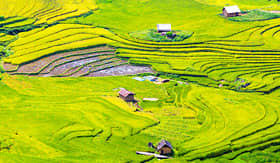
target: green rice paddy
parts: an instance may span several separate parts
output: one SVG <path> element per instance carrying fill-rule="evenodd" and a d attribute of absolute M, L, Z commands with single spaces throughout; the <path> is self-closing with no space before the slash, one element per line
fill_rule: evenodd
<path fill-rule="evenodd" d="M 280 162 L 280 103 L 280 70 L 279 66 L 280 54 L 280 21 L 277 13 L 280 9 L 280 3 L 276 0 L 267 1 L 257 0 L 130 0 L 85 0 L 81 1 L 65 0 L 34 0 L 27 2 L 0 0 L 0 140 L 0 162 L 154 162 Z M 172 80 L 163 84 L 155 84 L 154 82 L 133 80 L 133 76 L 82 77 L 70 77 L 76 73 L 83 76 L 96 72 L 102 72 L 128 64 L 133 65 L 148 65 L 155 71 L 154 75 Z M 180 40 L 165 43 L 153 38 L 147 31 L 156 29 L 156 24 L 171 23 L 173 31 L 192 31 L 181 34 L 187 36 Z M 149 142 L 156 144 L 164 138 L 172 144 L 174 152 L 171 159 L 159 160 L 151 156 L 137 155 L 136 151 L 154 152 L 154 149 L 147 147 Z M 251 11 L 246 15 L 227 19 L 221 16 L 222 8 L 230 5 L 238 5 L 242 11 Z M 117 97 L 120 88 L 124 88 L 135 93 L 142 111 L 131 103 L 127 103 Z M 54 69 L 62 72 L 56 77 L 37 77 L 38 73 L 51 76 Z M 159 101 L 143 101 L 142 98 L 157 98 Z"/>

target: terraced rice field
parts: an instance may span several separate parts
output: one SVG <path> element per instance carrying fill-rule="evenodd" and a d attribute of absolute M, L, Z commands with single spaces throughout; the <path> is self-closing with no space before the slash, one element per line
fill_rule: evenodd
<path fill-rule="evenodd" d="M 153 72 L 149 67 L 137 66 L 132 66 L 128 64 L 128 62 L 120 59 L 115 56 L 115 49 L 109 47 L 103 46 L 104 47 L 99 47 L 76 51 L 61 53 L 42 58 L 38 60 L 28 63 L 17 66 L 11 65 L 13 64 L 4 63 L 4 68 L 9 74 L 16 75 L 21 75 L 44 76 L 70 77 L 95 76 L 110 76 L 114 75 L 134 75 L 140 73 L 146 73 Z M 132 70 L 128 72 L 129 68 Z"/>
<path fill-rule="evenodd" d="M 113 0 L 48 0 L 15 1 L 0 0 L 0 162 L 212 162 L 279 162 L 280 142 L 280 106 L 279 102 L 280 94 L 280 19 L 251 22 L 233 22 L 219 15 L 223 6 L 238 4 L 242 10 L 260 9 L 267 10 L 279 10 L 279 2 L 275 1 L 236 0 L 217 1 L 209 0 Z M 128 33 L 156 28 L 156 23 L 172 23 L 172 29 L 191 31 L 195 33 L 189 38 L 179 42 L 154 42 L 131 37 Z M 156 145 L 162 138 L 170 141 L 173 147 L 172 159 L 158 160 L 151 156 L 136 155 L 136 151 L 155 152 L 147 146 L 150 141 Z M 133 79 L 135 74 L 152 73 L 161 77 L 171 79 L 168 83 L 158 84 L 148 81 L 138 81 Z M 141 110 L 131 103 L 126 103 L 117 97 L 121 87 L 136 93 L 135 97 Z M 159 101 L 144 101 L 143 98 L 157 98 Z"/>
<path fill-rule="evenodd" d="M 89 73 L 90 69 L 97 65 L 104 65 L 101 63 L 113 63 L 118 61 L 114 54 L 114 49 L 105 47 L 99 48 L 93 48 L 91 49 L 72 52 L 60 53 L 56 55 L 52 55 L 21 66 L 15 69 L 10 69 L 10 73 L 13 74 L 37 75 L 44 75 L 55 76 L 53 75 L 62 76 L 81 76 L 84 74 Z M 4 68 L 7 67 L 7 69 L 12 68 L 12 65 L 8 64 L 4 64 Z"/>
<path fill-rule="evenodd" d="M 1 99 L 5 99 L 6 103 L 0 104 L 7 109 L 1 111 L 6 113 L 1 115 L 2 119 L 8 129 L 2 139 L 12 138 L 10 142 L 11 149 L 1 152 L 1 158 L 7 158 L 21 152 L 25 161 L 31 159 L 24 154 L 25 149 L 32 149 L 29 155 L 40 157 L 44 160 L 54 158 L 59 161 L 67 159 L 74 153 L 78 154 L 81 149 L 87 154 L 84 158 L 90 160 L 106 160 L 110 162 L 110 159 L 142 161 L 149 158 L 135 155 L 135 150 L 148 150 L 147 145 L 148 141 L 157 142 L 163 138 L 172 141 L 176 155 L 173 161 L 188 161 L 215 157 L 220 156 L 229 160 L 235 159 L 242 153 L 265 147 L 274 150 L 279 149 L 279 105 L 276 100 L 268 96 L 246 93 L 240 93 L 227 90 L 220 90 L 191 85 L 177 85 L 173 82 L 163 85 L 157 85 L 147 82 L 140 82 L 127 77 L 87 78 L 37 78 L 21 77 L 5 75 L 1 83 L 6 83 L 0 87 L 7 95 L 1 95 Z M 136 97 L 140 99 L 147 96 L 160 98 L 160 103 L 147 102 L 140 104 L 145 108 L 145 112 L 141 113 L 133 112 L 133 108 L 114 96 L 117 92 L 112 90 L 119 85 L 138 93 Z M 23 99 L 16 110 L 11 110 L 14 106 L 15 100 Z M 26 122 L 19 126 L 17 122 L 24 116 L 29 116 L 22 121 Z M 46 128 L 39 127 L 31 128 L 26 124 L 33 126 L 48 124 Z M 22 113 L 27 104 L 30 108 L 28 113 Z M 8 95 L 18 97 L 15 99 L 9 99 Z M 75 96 L 70 96 L 66 94 L 75 94 Z M 30 141 L 35 143 L 27 145 Z M 49 119 L 43 119 L 46 115 Z M 106 151 L 111 148 L 115 150 Z M 47 97 L 48 101 L 43 102 Z M 101 86 L 105 84 L 107 88 Z M 40 116 L 36 115 L 40 111 Z M 50 134 L 45 135 L 46 131 Z M 78 103 L 72 102 L 78 100 Z"/>
<path fill-rule="evenodd" d="M 265 92 L 269 92 L 279 86 L 279 69 L 278 62 L 280 51 L 278 48 L 276 38 L 278 31 L 280 30 L 279 23 L 275 23 L 262 27 L 255 27 L 215 40 L 207 40 L 199 42 L 195 42 L 188 40 L 182 42 L 168 43 L 160 43 L 148 41 L 138 40 L 125 35 L 117 35 L 107 30 L 83 25 L 68 24 L 64 25 L 60 24 L 41 30 L 35 34 L 31 31 L 19 35 L 19 39 L 9 45 L 14 52 L 13 55 L 5 59 L 5 62 L 18 65 L 24 64 L 52 54 L 78 49 L 87 48 L 98 46 L 109 46 L 115 48 L 118 57 L 129 58 L 130 63 L 151 65 L 156 71 L 184 76 L 198 76 L 217 81 L 225 80 L 229 82 L 234 82 L 238 77 L 246 80 L 251 84 L 244 89 Z M 63 69 L 62 72 L 52 74 L 54 75 L 63 75 Z M 40 70 L 33 71 L 36 75 Z M 119 61 L 116 65 L 124 63 Z M 92 62 L 89 58 L 87 63 Z M 75 69 L 75 66 L 70 68 Z"/>
<path fill-rule="evenodd" d="M 11 35 L 6 35 L 8 34 L 1 33 L 0 36 L 0 45 L 4 46 L 4 45 L 9 43 L 10 42 L 15 39 L 15 36 Z"/>
<path fill-rule="evenodd" d="M 115 52 L 115 48 L 106 46 L 116 41 L 104 38 L 102 34 L 113 35 L 104 29 L 97 28 L 93 28 L 89 26 L 77 25 L 60 24 L 50 28 L 42 29 L 36 29 L 36 34 L 32 31 L 26 32 L 19 34 L 19 39 L 9 45 L 14 54 L 6 59 L 7 63 L 4 64 L 6 71 L 12 74 L 20 75 L 59 76 L 91 76 L 95 73 L 103 70 L 121 66 L 127 64 L 127 62 L 116 57 Z M 142 68 L 142 70 L 136 70 L 140 68 L 133 66 L 131 68 L 136 69 L 131 72 L 125 74 L 128 75 L 146 72 L 153 72 L 150 68 Z M 10 64 L 17 64 L 19 66 L 12 65 Z M 84 50 L 77 50 L 79 49 L 86 49 Z M 94 47 L 96 48 L 89 48 Z"/>
<path fill-rule="evenodd" d="M 204 116 L 203 125 L 199 126 L 193 125 L 188 125 L 191 120 L 174 117 L 162 114 L 160 117 L 166 119 L 165 123 L 161 124 L 156 127 L 146 130 L 145 133 L 154 133 L 154 136 L 164 137 L 175 142 L 178 147 L 179 155 L 183 157 L 187 160 L 194 160 L 200 158 L 211 158 L 223 154 L 222 157 L 230 160 L 234 159 L 241 154 L 258 148 L 262 146 L 267 146 L 272 147 L 279 144 L 279 110 L 276 101 L 267 103 L 261 100 L 268 100 L 261 96 L 250 97 L 247 93 L 239 94 L 238 97 L 231 93 L 226 91 L 221 92 L 221 91 L 213 89 L 208 90 L 197 87 L 192 87 L 191 90 L 184 91 L 182 95 L 184 101 L 182 101 L 184 108 L 191 108 Z M 178 90 L 183 90 L 179 88 Z M 215 97 L 214 99 L 210 97 Z"/>
<path fill-rule="evenodd" d="M 1 6 L 0 11 L 0 15 L 6 17 L 12 17 L 19 16 L 31 18 L 37 20 L 35 24 L 47 23 L 51 23 L 71 17 L 79 16 L 87 13 L 91 10 L 95 10 L 97 7 L 95 1 L 87 0 L 83 0 L 79 2 L 75 2 L 75 0 L 66 1 L 62 0 L 51 0 L 47 1 L 39 0 L 33 0 L 29 1 L 25 0 L 20 1 L 14 0 L 10 1 L 2 0 L 0 2 Z M 14 18 L 19 21 L 20 18 Z M 19 26 L 19 24 L 17 25 L 13 25 L 13 27 L 15 26 Z"/>

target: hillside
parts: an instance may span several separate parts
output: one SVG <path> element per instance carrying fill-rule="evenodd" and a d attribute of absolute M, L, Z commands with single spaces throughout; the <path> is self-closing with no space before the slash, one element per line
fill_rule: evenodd
<path fill-rule="evenodd" d="M 276 0 L 176 0 L 46 0 L 16 1 L 0 0 L 0 143 L 0 162 L 280 162 L 280 144 L 280 112 L 279 107 L 280 89 L 280 3 Z M 158 160 L 152 156 L 136 155 L 136 151 L 154 152 L 148 145 L 149 141 L 156 145 L 162 139 L 168 140 L 173 147 L 172 159 Z M 174 37 L 180 37 L 180 32 L 188 35 L 179 41 L 169 38 L 170 33 L 157 35 L 156 28 L 158 23 L 171 23 Z M 117 96 L 121 87 L 134 92 L 137 104 L 126 102 Z M 228 18 L 222 15 L 224 6 L 238 5 L 242 12 L 238 17 Z M 161 84 L 155 82 L 138 80 L 149 75 L 171 80 Z M 158 41 L 144 40 L 150 37 L 162 37 Z M 158 100 L 146 102 L 145 98 Z M 156 32 L 146 35 L 148 30 Z M 140 33 L 142 37 L 137 37 L 136 33 Z"/>

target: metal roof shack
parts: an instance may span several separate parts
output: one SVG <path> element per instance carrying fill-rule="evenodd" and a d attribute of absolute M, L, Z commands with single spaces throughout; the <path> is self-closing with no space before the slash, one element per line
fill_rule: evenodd
<path fill-rule="evenodd" d="M 165 140 L 161 140 L 158 145 L 156 150 L 162 155 L 162 154 L 165 155 L 171 154 L 173 149 L 172 145 L 167 141 Z"/>
<path fill-rule="evenodd" d="M 241 11 L 237 5 L 233 6 L 228 6 L 223 8 L 223 15 L 226 17 L 231 17 L 240 16 L 241 15 Z"/>
<path fill-rule="evenodd" d="M 171 32 L 171 24 L 157 24 L 157 31 L 161 33 L 162 32 Z"/>
<path fill-rule="evenodd" d="M 129 102 L 130 102 L 134 101 L 134 97 L 135 93 L 133 93 L 123 88 L 118 92 L 120 99 L 121 97 L 124 101 Z"/>

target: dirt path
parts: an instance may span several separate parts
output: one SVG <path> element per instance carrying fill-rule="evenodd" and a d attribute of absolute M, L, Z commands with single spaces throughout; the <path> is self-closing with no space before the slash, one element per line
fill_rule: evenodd
<path fill-rule="evenodd" d="M 271 13 L 280 14 L 280 11 L 278 10 L 270 11 L 260 10 L 264 12 Z"/>

